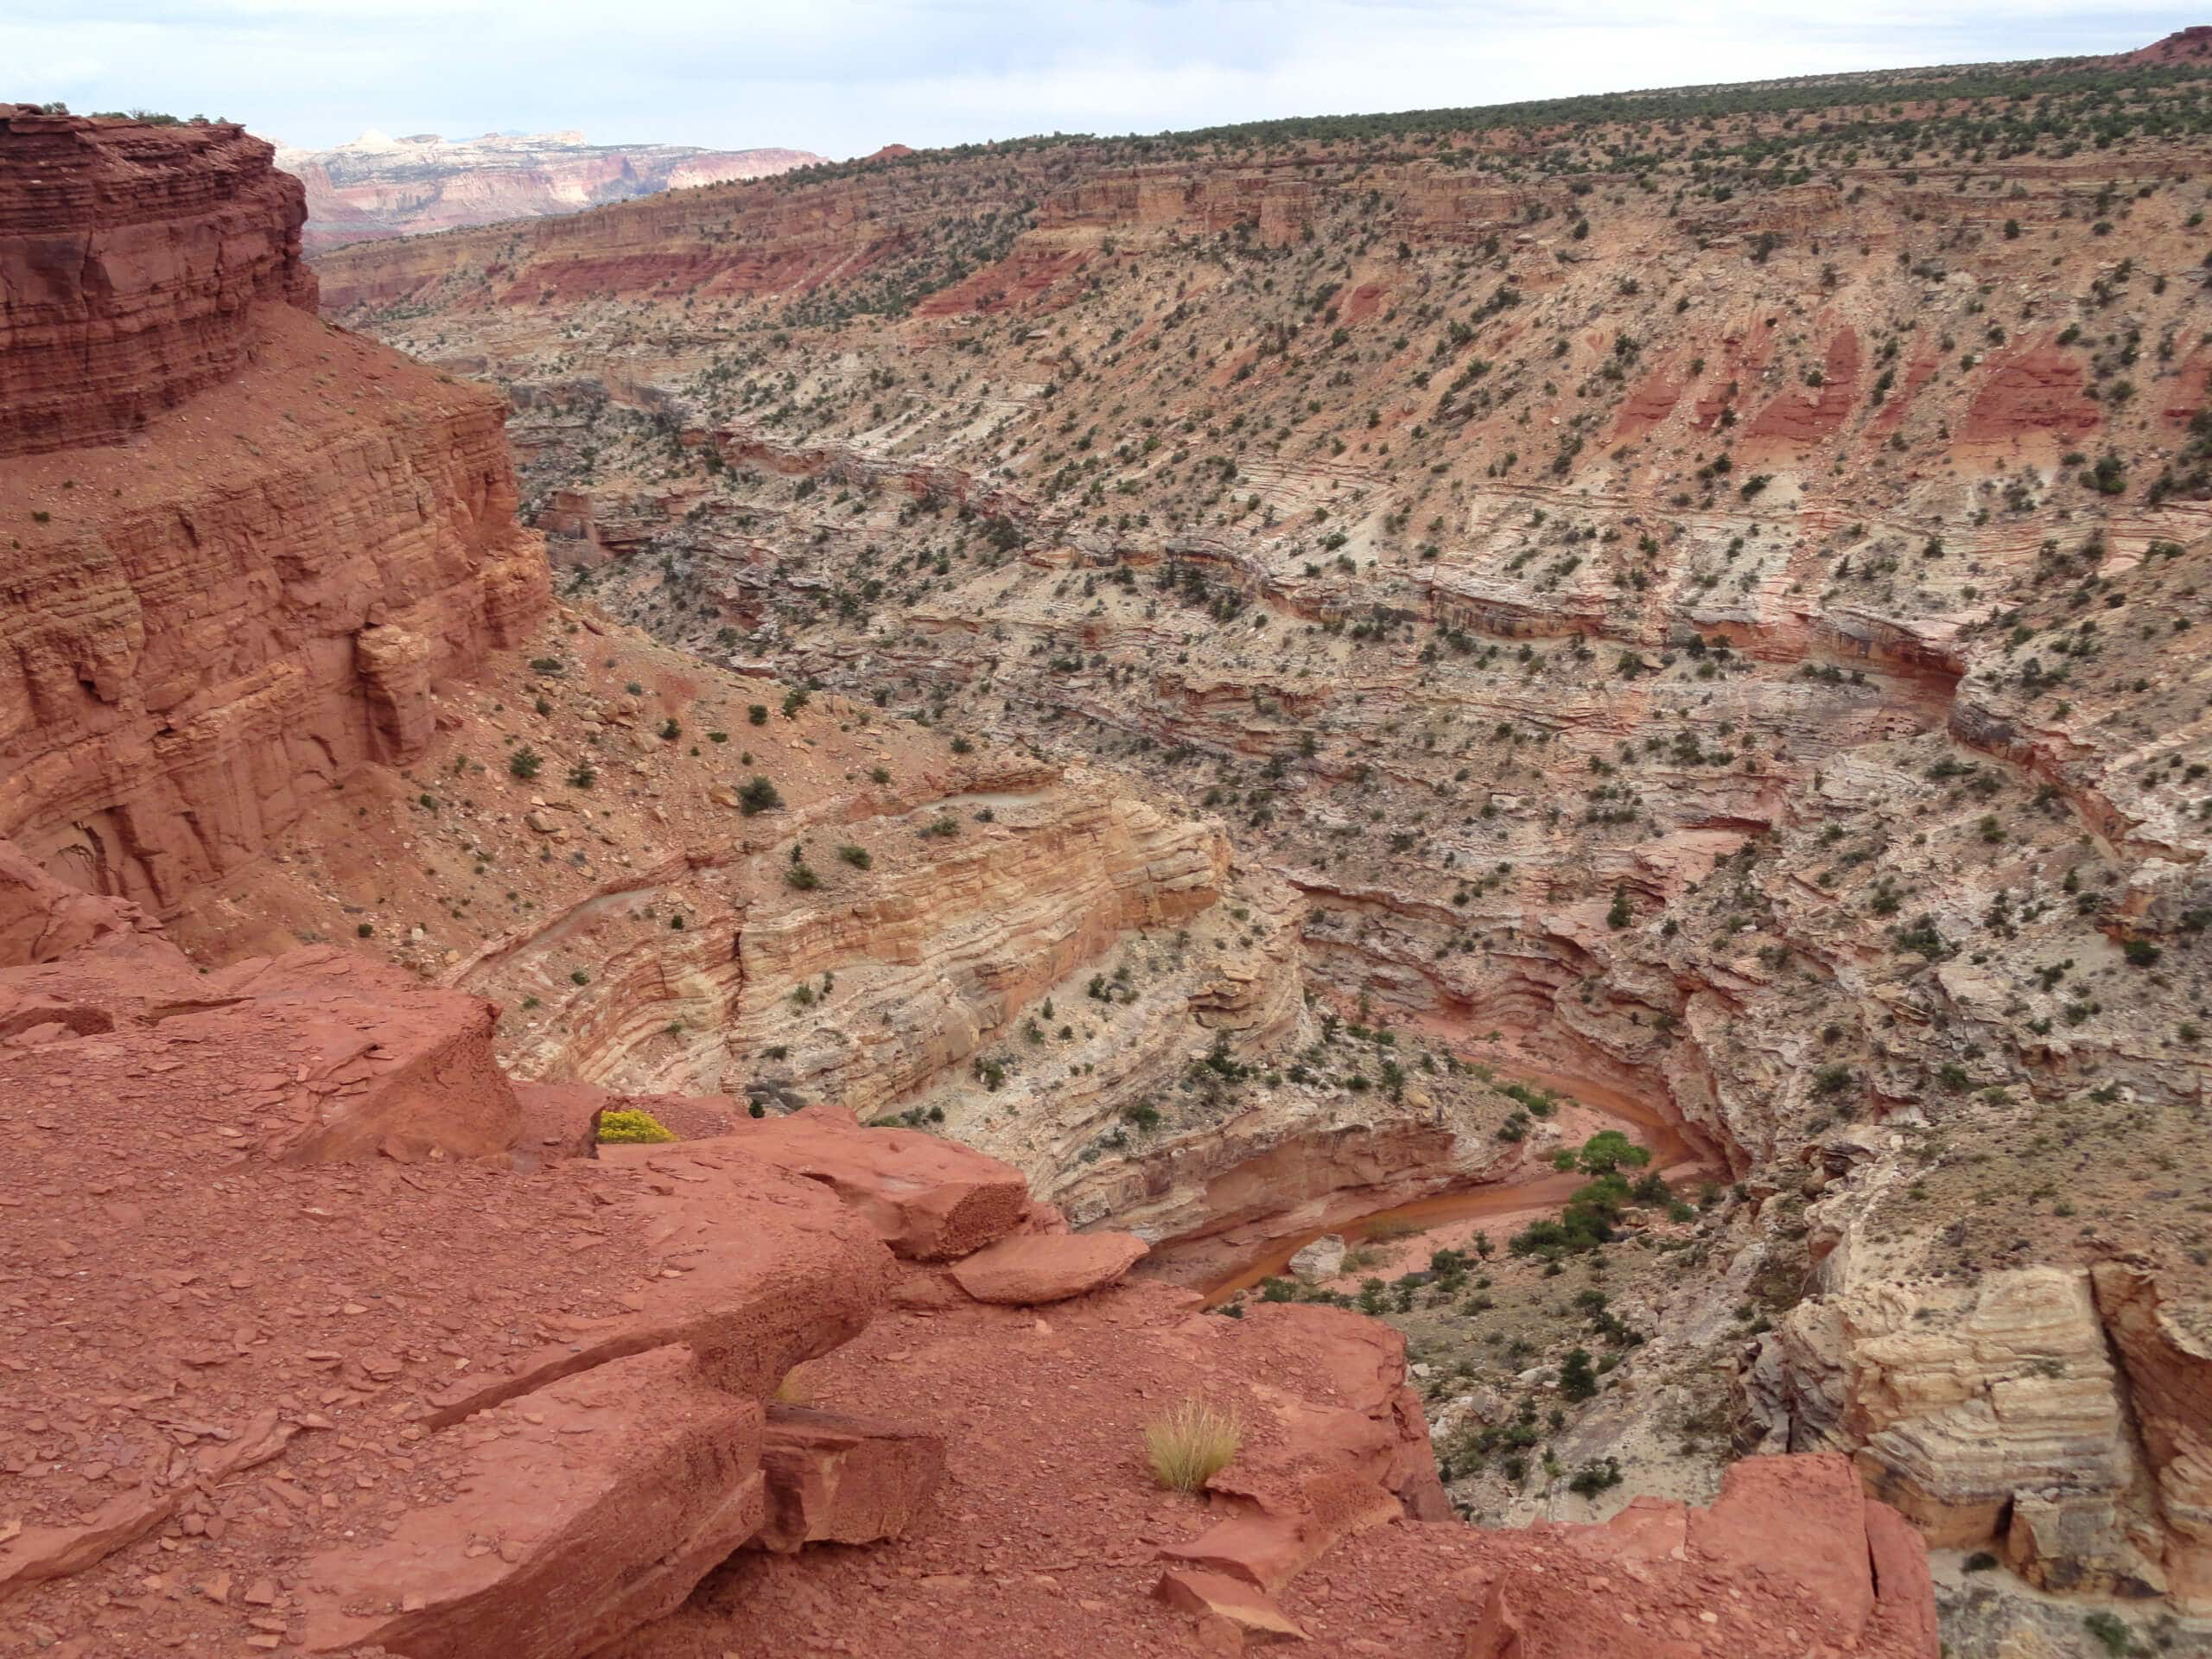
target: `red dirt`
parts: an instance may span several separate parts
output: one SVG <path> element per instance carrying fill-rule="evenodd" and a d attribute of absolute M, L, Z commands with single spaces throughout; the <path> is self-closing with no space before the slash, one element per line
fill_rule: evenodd
<path fill-rule="evenodd" d="M 2083 394 L 2085 374 L 2082 363 L 2053 341 L 2006 353 L 1986 365 L 1986 376 L 1977 391 L 1959 433 L 1963 444 L 2013 444 L 2030 435 L 2046 435 L 2063 442 L 2078 441 L 2095 430 L 2102 420 L 2099 405 Z"/>
<path fill-rule="evenodd" d="M 1861 396 L 1859 379 L 1861 352 L 1856 331 L 1847 325 L 1836 333 L 1825 351 L 1821 386 L 1792 388 L 1770 401 L 1752 423 L 1746 435 L 1748 442 L 1777 448 L 1800 448 L 1816 445 L 1836 435 L 1855 408 Z"/>

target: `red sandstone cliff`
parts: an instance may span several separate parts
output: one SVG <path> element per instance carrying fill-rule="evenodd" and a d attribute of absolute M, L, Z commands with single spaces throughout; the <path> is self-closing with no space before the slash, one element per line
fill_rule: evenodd
<path fill-rule="evenodd" d="M 168 128 L 11 112 L 0 118 L 0 270 L 10 300 L 0 317 L 0 473 L 14 519 L 0 591 L 0 832 L 69 885 L 173 912 L 183 891 L 255 856 L 267 837 L 362 759 L 408 759 L 429 734 L 429 685 L 515 639 L 545 604 L 546 573 L 535 538 L 517 529 L 501 401 L 315 321 L 315 280 L 299 259 L 299 185 L 270 168 L 270 147 L 231 126 Z"/>
<path fill-rule="evenodd" d="M 236 372 L 253 341 L 252 305 L 265 300 L 315 308 L 315 279 L 299 260 L 304 202 L 299 181 L 274 170 L 270 147 L 231 124 L 163 127 L 56 116 L 0 105 L 0 142 L 8 160 L 0 185 L 0 456 L 121 440 L 159 412 Z"/>

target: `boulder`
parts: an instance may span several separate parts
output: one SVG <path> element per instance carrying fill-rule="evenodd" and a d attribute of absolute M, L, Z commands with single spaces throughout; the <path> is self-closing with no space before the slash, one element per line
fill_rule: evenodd
<path fill-rule="evenodd" d="M 941 1436 L 857 1416 L 780 1403 L 770 1404 L 761 1459 L 767 1477 L 768 1518 L 752 1546 L 786 1554 L 810 1542 L 861 1544 L 908 1536 L 944 1478 L 946 1449 Z"/>
<path fill-rule="evenodd" d="M 1346 1252 L 1345 1242 L 1340 1235 L 1329 1234 L 1315 1238 L 1293 1255 L 1287 1262 L 1291 1272 L 1301 1279 L 1317 1281 L 1336 1276 L 1341 1270 Z"/>
<path fill-rule="evenodd" d="M 950 1270 L 951 1277 L 976 1300 L 1003 1305 L 1030 1306 L 1058 1301 L 1107 1287 L 1119 1281 L 1147 1249 L 1142 1241 L 1122 1232 L 1081 1234 L 1026 1234 L 1005 1239 L 958 1262 Z"/>
<path fill-rule="evenodd" d="M 1522 1619 L 1507 1594 L 1503 1579 L 1491 1583 L 1480 1618 L 1468 1632 L 1464 1659 L 1529 1659 L 1529 1651 Z"/>
<path fill-rule="evenodd" d="M 1397 1522 L 1405 1512 L 1396 1497 L 1366 1478 L 1343 1470 L 1329 1470 L 1309 1477 L 1294 1493 L 1272 1493 L 1261 1510 L 1225 1519 L 1192 1541 L 1161 1549 L 1161 1558 L 1236 1580 L 1272 1592 L 1280 1590 L 1311 1564 L 1344 1539 L 1370 1528 Z"/>
<path fill-rule="evenodd" d="M 1167 1605 L 1201 1618 L 1223 1618 L 1247 1637 L 1303 1639 L 1306 1632 L 1282 1609 L 1272 1596 L 1248 1583 L 1214 1573 L 1189 1569 L 1172 1569 L 1163 1573 L 1154 1590 L 1155 1597 Z"/>
<path fill-rule="evenodd" d="M 966 1255 L 1020 1228 L 1030 1204 L 1027 1181 L 1020 1173 L 988 1156 L 916 1130 L 862 1127 L 849 1111 L 816 1105 L 787 1116 L 741 1119 L 734 1126 L 730 1142 L 751 1157 L 824 1185 L 868 1220 L 895 1255 L 910 1260 L 940 1261 Z"/>

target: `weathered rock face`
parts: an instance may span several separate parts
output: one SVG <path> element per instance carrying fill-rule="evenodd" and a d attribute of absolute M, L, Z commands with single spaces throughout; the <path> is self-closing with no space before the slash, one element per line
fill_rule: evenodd
<path fill-rule="evenodd" d="M 534 537 L 517 529 L 499 402 L 315 322 L 312 279 L 297 261 L 297 185 L 270 169 L 268 147 L 229 127 L 156 128 L 16 114 L 0 120 L 9 198 L 0 205 L 0 264 L 29 300 L 9 306 L 0 353 L 1 477 L 22 511 L 0 599 L 0 831 L 64 884 L 174 915 L 189 893 L 245 863 L 356 764 L 419 756 L 429 738 L 429 687 L 519 639 L 545 607 L 546 571 Z"/>
<path fill-rule="evenodd" d="M 276 165 L 304 181 L 308 207 L 303 244 L 310 254 L 361 240 L 438 232 L 469 226 L 568 213 L 662 191 L 766 176 L 822 161 L 810 152 L 778 148 L 717 150 L 677 145 L 587 143 L 580 132 L 447 140 L 431 135 L 395 138 L 372 131 L 348 143 L 326 149 L 279 149 Z"/>
<path fill-rule="evenodd" d="M 855 1029 L 823 1021 L 806 1032 L 786 1061 L 796 1085 L 810 1097 L 839 1100 L 864 1113 L 912 1096 L 925 1083 L 966 1065 L 1023 1008 L 1112 950 L 1132 930 L 1172 928 L 1220 901 L 1228 876 L 1229 845 L 1217 830 L 1097 790 L 1062 786 L 944 802 L 938 815 L 988 810 L 991 823 L 941 841 L 925 858 L 899 861 L 840 903 L 785 902 L 755 912 L 741 935 L 737 964 L 746 997 L 728 1015 L 734 1042 L 764 1047 L 783 1025 L 791 994 L 828 971 L 849 978 L 867 1021 Z"/>
<path fill-rule="evenodd" d="M 2113 1262 L 2095 1265 L 2092 1278 L 2099 1313 L 2129 1383 L 2130 1400 L 2156 1489 L 2153 1502 L 2164 1529 L 2164 1564 L 2169 1590 L 2177 1602 L 2199 1612 L 2212 1611 L 2212 1334 L 2209 1334 L 2203 1297 L 2184 1294 L 2134 1263 Z"/>
<path fill-rule="evenodd" d="M 94 897 L 60 882 L 30 861 L 10 842 L 0 839 L 0 968 L 45 963 L 96 939 L 153 925 L 134 906 L 125 901 Z"/>
<path fill-rule="evenodd" d="M 67 883 L 174 914 L 188 893 L 238 866 L 358 763 L 418 755 L 428 734 L 428 684 L 519 639 L 546 603 L 545 567 L 533 539 L 516 528 L 498 403 L 335 334 L 289 307 L 262 307 L 253 368 L 153 425 L 138 448 L 17 460 L 4 469 L 10 492 L 37 505 L 0 594 L 0 830 Z"/>
<path fill-rule="evenodd" d="M 1872 1488 L 1922 1526 L 1938 1546 L 1972 1549 L 1999 1541 L 2020 1526 L 2019 1503 L 2046 1494 L 2101 1503 L 2110 1522 L 2139 1477 L 2120 1419 L 2124 1409 L 2087 1273 L 2030 1268 L 1987 1276 L 1974 1294 L 1931 1301 L 1882 1285 L 1804 1305 L 1788 1317 L 1781 1339 L 1795 1389 L 1789 1442 L 1800 1449 L 1853 1449 Z M 2110 1524 L 2113 1543 L 2121 1544 L 2124 1528 Z"/>
<path fill-rule="evenodd" d="M 161 127 L 47 114 L 0 105 L 0 457 L 124 440 L 162 411 L 235 373 L 255 344 L 257 302 L 315 308 L 315 279 L 300 258 L 304 199 L 298 181 L 274 169 L 271 147 L 232 124 Z"/>

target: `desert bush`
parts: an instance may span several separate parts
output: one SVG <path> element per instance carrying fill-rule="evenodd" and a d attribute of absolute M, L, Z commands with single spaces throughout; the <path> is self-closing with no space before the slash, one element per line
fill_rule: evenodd
<path fill-rule="evenodd" d="M 597 1141 L 602 1144 L 657 1144 L 675 1141 L 677 1137 L 650 1113 L 641 1109 L 626 1109 L 603 1112 L 600 1117 Z"/>

